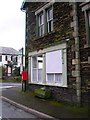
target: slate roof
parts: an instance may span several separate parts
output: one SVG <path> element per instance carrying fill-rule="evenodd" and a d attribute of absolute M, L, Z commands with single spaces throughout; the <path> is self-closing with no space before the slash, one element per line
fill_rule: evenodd
<path fill-rule="evenodd" d="M 18 55 L 19 53 L 20 52 L 14 49 L 15 48 L 7 47 L 1 47 L 0 45 L 0 54 L 7 55 Z"/>

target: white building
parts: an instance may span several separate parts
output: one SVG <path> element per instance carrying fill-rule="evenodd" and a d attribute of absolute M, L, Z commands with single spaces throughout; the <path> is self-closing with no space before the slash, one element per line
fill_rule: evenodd
<path fill-rule="evenodd" d="M 5 71 L 7 75 L 7 76 L 11 76 L 11 75 L 13 69 L 11 65 L 14 64 L 16 64 L 14 65 L 19 67 L 21 63 L 21 56 L 19 55 L 19 51 L 16 50 L 10 47 L 0 47 L 0 66 L 4 66 L 6 69 L 6 71 Z M 1 74 L 1 70 L 0 72 Z"/>

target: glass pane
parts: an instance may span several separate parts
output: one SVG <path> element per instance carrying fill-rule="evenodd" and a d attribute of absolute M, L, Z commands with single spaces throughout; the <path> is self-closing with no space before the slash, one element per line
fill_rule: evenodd
<path fill-rule="evenodd" d="M 43 35 L 44 33 L 44 25 L 41 25 L 39 28 L 39 36 Z"/>
<path fill-rule="evenodd" d="M 58 73 L 56 73 L 55 76 L 55 83 L 61 83 L 62 78 L 62 74 Z"/>
<path fill-rule="evenodd" d="M 53 10 L 52 9 L 48 9 L 47 12 L 47 20 L 53 19 Z"/>
<path fill-rule="evenodd" d="M 51 22 L 51 31 L 53 31 L 53 19 Z"/>
<path fill-rule="evenodd" d="M 33 57 L 32 60 L 32 66 L 33 68 L 37 68 L 37 57 Z"/>
<path fill-rule="evenodd" d="M 32 74 L 32 80 L 33 82 L 37 81 L 37 69 L 33 69 Z"/>
<path fill-rule="evenodd" d="M 39 25 L 40 27 L 43 23 L 44 25 L 44 18 L 43 14 L 41 14 L 37 17 L 39 17 Z"/>
<path fill-rule="evenodd" d="M 50 13 L 50 19 L 54 18 L 53 17 L 53 10 L 51 8 Z"/>
<path fill-rule="evenodd" d="M 53 21 L 52 20 L 48 22 L 48 32 L 54 31 L 53 30 Z"/>
<path fill-rule="evenodd" d="M 42 83 L 43 78 L 42 75 L 42 69 L 38 69 L 38 82 L 41 83 Z"/>
<path fill-rule="evenodd" d="M 2 56 L 0 56 L 0 62 L 2 62 Z"/>
<path fill-rule="evenodd" d="M 47 82 L 49 83 L 53 83 L 54 81 L 54 74 L 52 73 L 48 74 L 47 75 Z"/>
<path fill-rule="evenodd" d="M 90 26 L 90 10 L 88 14 L 89 22 L 89 28 Z"/>

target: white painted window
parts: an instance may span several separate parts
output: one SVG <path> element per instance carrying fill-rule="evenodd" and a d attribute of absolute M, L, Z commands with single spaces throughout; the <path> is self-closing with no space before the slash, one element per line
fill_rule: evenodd
<path fill-rule="evenodd" d="M 49 32 L 53 31 L 53 11 L 52 7 L 48 9 L 47 12 L 47 32 Z"/>
<path fill-rule="evenodd" d="M 54 83 L 54 74 L 52 73 L 47 73 L 47 83 Z"/>
<path fill-rule="evenodd" d="M 55 51 L 46 53 L 46 73 L 62 73 L 62 50 L 57 50 L 59 51 Z"/>
<path fill-rule="evenodd" d="M 62 73 L 55 73 L 55 83 L 61 83 L 62 79 Z"/>
<path fill-rule="evenodd" d="M 67 80 L 66 76 L 67 72 L 66 67 L 66 52 L 65 54 L 64 50 L 56 50 L 58 51 L 54 51 L 46 53 L 46 84 L 58 86 L 67 86 Z"/>
<path fill-rule="evenodd" d="M 30 57 L 30 61 L 31 61 L 29 65 L 31 66 L 29 66 L 30 70 L 30 79 L 31 77 L 30 82 L 33 83 L 38 84 L 42 84 L 56 86 L 67 87 L 67 64 L 66 49 L 66 45 L 65 47 L 63 43 L 62 45 L 56 46 L 49 48 L 47 48 L 41 51 L 40 53 L 40 55 L 37 51 L 28 53 L 33 56 Z M 62 49 L 59 49 L 60 48 Z"/>
<path fill-rule="evenodd" d="M 88 13 L 88 43 L 90 46 L 90 10 Z"/>
<path fill-rule="evenodd" d="M 42 83 L 42 82 L 43 78 L 42 80 L 43 75 L 42 77 L 43 65 L 43 61 L 42 56 L 35 56 L 33 57 L 32 58 L 32 82 L 35 83 Z"/>
<path fill-rule="evenodd" d="M 88 13 L 89 25 L 90 28 L 90 10 Z"/>
<path fill-rule="evenodd" d="M 2 62 L 2 56 L 0 56 L 0 62 Z"/>
<path fill-rule="evenodd" d="M 43 13 L 42 13 L 38 15 L 38 35 L 41 36 L 44 34 L 44 17 Z"/>
<path fill-rule="evenodd" d="M 60 73 L 47 73 L 47 83 L 51 83 L 52 84 L 56 83 L 60 84 L 62 80 L 62 74 Z"/>
<path fill-rule="evenodd" d="M 53 9 L 52 5 L 49 6 L 45 8 L 41 10 L 43 11 L 39 11 L 41 12 L 37 14 L 38 22 L 38 36 L 41 36 L 45 34 L 46 33 L 48 33 L 53 31 Z"/>

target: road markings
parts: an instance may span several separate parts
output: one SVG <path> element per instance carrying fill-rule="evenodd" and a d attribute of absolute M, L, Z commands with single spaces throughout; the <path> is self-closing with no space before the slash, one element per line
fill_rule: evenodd
<path fill-rule="evenodd" d="M 10 88 L 15 86 L 0 86 L 0 89 L 6 88 Z"/>

